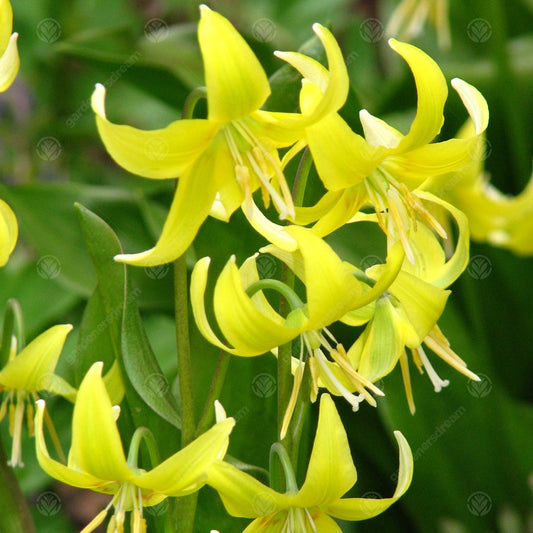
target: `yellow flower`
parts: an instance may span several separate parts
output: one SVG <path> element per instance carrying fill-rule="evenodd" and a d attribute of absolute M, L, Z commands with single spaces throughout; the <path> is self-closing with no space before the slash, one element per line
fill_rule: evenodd
<path fill-rule="evenodd" d="M 23 466 L 21 452 L 21 440 L 23 420 L 26 414 L 30 435 L 33 435 L 33 404 L 38 398 L 38 392 L 42 390 L 61 395 L 73 402 L 77 391 L 62 378 L 54 373 L 55 368 L 67 335 L 72 329 L 72 325 L 57 325 L 47 330 L 31 342 L 17 356 L 17 341 L 14 335 L 12 339 L 9 360 L 0 371 L 0 391 L 4 392 L 4 399 L 0 407 L 0 422 L 9 410 L 9 421 L 10 433 L 13 437 L 13 443 L 11 457 L 9 464 L 13 466 Z"/>
<path fill-rule="evenodd" d="M 48 452 L 43 432 L 43 416 L 46 402 L 40 400 L 37 404 L 36 423 L 36 448 L 38 461 L 43 469 L 51 476 L 69 485 L 114 495 L 111 503 L 84 529 L 82 533 L 90 533 L 103 522 L 111 504 L 116 509 L 107 531 L 122 531 L 126 511 L 132 511 L 131 528 L 132 533 L 140 533 L 147 530 L 143 516 L 143 507 L 156 505 L 168 496 L 183 496 L 199 490 L 205 483 L 208 469 L 213 461 L 222 459 L 226 453 L 230 434 L 235 423 L 234 419 L 226 417 L 219 405 L 216 417 L 222 420 L 187 446 L 147 472 L 137 465 L 139 447 L 142 438 L 146 439 L 152 463 L 155 457 L 151 435 L 146 428 L 139 428 L 135 433 L 126 459 L 116 421 L 120 411 L 119 406 L 112 406 L 104 381 L 101 375 L 103 363 L 97 362 L 92 365 L 81 383 L 74 408 L 72 427 L 72 441 L 67 466 L 51 458 Z"/>
<path fill-rule="evenodd" d="M 408 443 L 399 431 L 394 432 L 400 449 L 398 483 L 393 497 L 378 499 L 356 498 L 343 498 L 344 494 L 350 490 L 357 480 L 357 474 L 352 458 L 346 433 L 331 397 L 324 393 L 321 397 L 318 425 L 305 481 L 302 487 L 298 489 L 293 473 L 286 467 L 286 478 L 287 492 L 282 494 L 264 485 L 251 476 L 224 462 L 217 462 L 209 472 L 208 483 L 216 489 L 230 515 L 256 519 L 245 529 L 245 533 L 298 531 L 302 533 L 340 533 L 341 529 L 331 517 L 349 521 L 357 521 L 371 518 L 383 512 L 404 494 L 410 484 L 413 470 L 413 459 Z"/>
<path fill-rule="evenodd" d="M 141 266 L 157 265 L 176 259 L 185 251 L 194 238 L 200 226 L 209 214 L 226 221 L 240 205 L 253 227 L 272 242 L 290 249 L 296 245 L 281 227 L 269 221 L 257 208 L 251 195 L 260 187 L 265 205 L 272 200 L 281 218 L 294 217 L 294 208 L 291 195 L 282 170 L 277 149 L 290 146 L 302 137 L 304 126 L 341 107 L 348 92 L 348 77 L 340 49 L 330 32 L 316 23 L 313 28 L 325 48 L 331 72 L 330 83 L 312 111 L 304 118 L 297 114 L 268 112 L 260 110 L 270 93 L 270 87 L 264 70 L 248 45 L 227 19 L 202 4 L 198 36 L 204 64 L 208 111 L 207 119 L 181 119 L 160 130 L 146 131 L 123 125 L 116 125 L 107 120 L 104 106 L 105 88 L 99 84 L 91 98 L 99 132 L 108 151 L 118 164 L 134 174 L 153 179 L 179 178 L 177 190 L 160 238 L 154 248 L 138 254 L 118 255 L 117 260 Z M 158 145 L 157 157 L 149 150 L 152 145 Z"/>
<path fill-rule="evenodd" d="M 7 203 L 0 199 L 0 267 L 4 266 L 7 262 L 16 244 L 18 235 L 18 224 L 14 213 Z"/>
<path fill-rule="evenodd" d="M 438 43 L 441 48 L 449 48 L 451 43 L 449 21 L 449 0 L 401 0 L 399 4 L 392 15 L 386 28 L 386 33 L 391 36 L 401 39 L 410 40 L 420 35 L 428 18 L 437 30 Z"/>
<path fill-rule="evenodd" d="M 204 301 L 209 263 L 208 257 L 202 259 L 195 265 L 191 278 L 191 303 L 195 319 L 200 331 L 208 341 L 226 351 L 239 356 L 256 356 L 276 348 L 300 336 L 302 351 L 300 358 L 303 362 L 304 347 L 311 367 L 314 385 L 312 396 L 313 402 L 318 392 L 318 379 L 326 380 L 337 394 L 342 394 L 355 410 L 363 397 L 355 396 L 340 383 L 330 367 L 335 364 L 327 358 L 325 352 L 336 361 L 342 362 L 343 349 L 327 329 L 330 324 L 338 320 L 351 310 L 368 304 L 384 292 L 394 279 L 402 263 L 403 255 L 398 247 L 391 254 L 380 281 L 370 288 L 354 276 L 355 267 L 341 260 L 325 242 L 308 229 L 297 226 L 290 226 L 285 230 L 299 244 L 296 252 L 287 252 L 273 246 L 268 246 L 262 250 L 283 260 L 303 282 L 306 290 L 306 304 L 302 302 L 296 293 L 284 284 L 275 280 L 259 280 L 254 257 L 248 259 L 239 270 L 235 263 L 235 258 L 230 259 L 217 280 L 214 291 L 214 311 L 219 328 L 228 343 L 221 341 L 211 327 L 207 318 Z M 284 318 L 271 306 L 263 292 L 268 289 L 275 290 L 287 299 L 292 311 Z M 379 390 L 367 380 L 361 380 L 352 369 L 346 369 L 355 388 L 368 399 L 372 397 L 365 388 L 369 388 L 379 394 Z"/>
<path fill-rule="evenodd" d="M 354 217 L 364 203 L 373 203 L 381 227 L 388 236 L 390 244 L 400 240 L 411 263 L 414 259 L 409 243 L 409 235 L 419 222 L 429 225 L 444 238 L 446 233 L 431 213 L 425 208 L 416 191 L 428 178 L 463 168 L 471 161 L 472 151 L 488 123 L 488 109 L 484 98 L 474 87 L 459 79 L 452 80 L 452 85 L 459 94 L 475 125 L 475 132 L 469 137 L 431 143 L 440 131 L 443 121 L 443 110 L 447 96 L 446 81 L 437 64 L 423 52 L 414 46 L 391 39 L 388 45 L 408 63 L 414 77 L 418 95 L 416 116 L 408 133 L 404 135 L 366 110 L 359 112 L 366 138 L 355 134 L 338 114 L 332 113 L 306 128 L 306 137 L 319 175 L 329 193 L 314 207 L 297 210 L 296 222 L 305 224 L 318 219 L 313 231 L 324 236 Z M 283 58 L 303 72 L 310 81 L 301 88 L 301 105 L 304 115 L 314 107 L 317 100 L 321 98 L 327 73 L 323 67 L 318 68 L 309 57 L 304 69 L 289 57 Z M 384 211 L 390 214 L 385 225 Z"/>
<path fill-rule="evenodd" d="M 466 363 L 451 349 L 448 341 L 436 324 L 443 311 L 450 291 L 445 289 L 462 273 L 468 262 L 468 246 L 469 240 L 467 220 L 464 214 L 454 207 L 434 198 L 437 203 L 454 215 L 459 231 L 458 242 L 454 254 L 448 260 L 436 236 L 429 228 L 422 226 L 412 234 L 411 243 L 415 258 L 414 265 L 405 260 L 401 270 L 384 295 L 364 308 L 348 313 L 341 321 L 353 326 L 368 325 L 346 354 L 351 364 L 362 377 L 374 382 L 391 372 L 400 360 L 410 410 L 414 413 L 414 403 L 410 384 L 405 347 L 410 348 L 415 362 L 421 372 L 424 367 L 437 393 L 450 382 L 440 378 L 432 366 L 422 346 L 426 345 L 447 363 L 471 379 L 478 381 L 479 377 L 466 368 Z M 379 279 L 383 268 L 380 264 L 367 269 L 366 274 L 373 279 Z M 422 198 L 427 195 L 421 191 Z"/>
<path fill-rule="evenodd" d="M 18 33 L 12 33 L 12 28 L 13 16 L 11 4 L 8 0 L 0 0 L 0 88 L 0 92 L 7 90 L 14 80 L 18 72 L 20 64 L 17 46 Z"/>

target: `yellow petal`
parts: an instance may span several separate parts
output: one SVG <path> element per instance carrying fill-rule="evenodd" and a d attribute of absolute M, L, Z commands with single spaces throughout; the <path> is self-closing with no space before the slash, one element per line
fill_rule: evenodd
<path fill-rule="evenodd" d="M 103 484 L 104 481 L 87 473 L 76 470 L 68 467 L 51 458 L 47 449 L 43 431 L 43 415 L 46 403 L 42 400 L 38 400 L 36 404 L 35 427 L 36 452 L 37 458 L 42 469 L 50 476 L 62 482 L 75 487 L 84 488 L 95 488 Z"/>
<path fill-rule="evenodd" d="M 7 203 L 0 199 L 0 267 L 4 266 L 7 262 L 16 244 L 18 236 L 18 224 L 14 213 Z"/>
<path fill-rule="evenodd" d="M 396 148 L 403 138 L 400 132 L 382 120 L 370 114 L 367 110 L 363 109 L 359 114 L 361 123 L 363 127 L 365 138 L 367 142 L 376 147 L 381 146 L 388 149 Z"/>
<path fill-rule="evenodd" d="M 394 39 L 389 39 L 389 46 L 396 52 L 408 63 L 415 80 L 417 91 L 417 111 L 416 116 L 411 125 L 409 133 L 405 136 L 397 147 L 391 153 L 401 153 L 429 143 L 433 140 L 440 131 L 443 123 L 443 111 L 447 96 L 447 90 L 446 81 L 438 65 L 426 54 L 414 46 L 409 44 L 400 42 Z"/>
<path fill-rule="evenodd" d="M 72 325 L 57 325 L 45 331 L 29 344 L 0 371 L 0 384 L 4 387 L 32 392 L 36 392 L 45 388 L 47 384 L 52 383 L 52 377 L 68 333 L 72 330 Z"/>
<path fill-rule="evenodd" d="M 289 497 L 278 493 L 260 482 L 248 474 L 239 470 L 233 465 L 219 461 L 209 470 L 207 483 L 217 490 L 228 513 L 233 516 L 251 518 L 273 515 L 289 506 Z"/>
<path fill-rule="evenodd" d="M 201 17 L 198 27 L 198 36 L 204 64 L 205 80 L 207 88 L 208 110 L 208 116 L 211 121 L 227 122 L 242 118 L 259 109 L 270 94 L 270 89 L 267 77 L 260 63 L 246 42 L 228 20 L 205 5 L 200 5 Z"/>
<path fill-rule="evenodd" d="M 194 166 L 191 172 L 187 173 L 179 180 L 177 190 L 161 235 L 155 246 L 147 251 L 135 254 L 122 254 L 115 256 L 115 260 L 137 266 L 148 266 L 161 265 L 173 261 L 182 255 L 192 243 L 200 227 L 209 214 L 216 196 L 217 191 L 216 176 L 227 175 L 230 171 L 230 164 L 223 151 L 214 149 L 206 152 Z"/>
<path fill-rule="evenodd" d="M 180 177 L 200 156 L 209 146 L 218 129 L 218 124 L 201 119 L 181 120 L 172 123 L 165 128 L 150 131 L 138 129 L 127 125 L 119 125 L 111 122 L 106 118 L 105 105 L 105 86 L 97 84 L 93 93 L 91 101 L 93 110 L 96 114 L 96 121 L 99 133 L 106 148 L 113 159 L 121 166 L 130 172 L 143 177 L 155 179 L 167 179 Z"/>
<path fill-rule="evenodd" d="M 301 489 L 294 498 L 294 505 L 300 507 L 311 507 L 328 505 L 343 496 L 355 483 L 357 479 L 357 473 L 352 458 L 346 433 L 333 401 L 328 393 L 321 395 L 318 425 L 305 481 Z"/>
<path fill-rule="evenodd" d="M 343 520 L 354 521 L 368 519 L 378 515 L 383 512 L 402 496 L 408 488 L 411 482 L 413 470 L 413 457 L 409 446 L 405 438 L 399 431 L 395 431 L 394 434 L 399 446 L 400 454 L 399 462 L 398 481 L 396 489 L 392 497 L 380 499 L 360 498 L 352 498 L 342 499 L 335 502 L 328 506 L 327 511 L 330 515 Z"/>
<path fill-rule="evenodd" d="M 18 73 L 20 65 L 20 62 L 17 45 L 18 33 L 13 33 L 10 38 L 6 49 L 0 59 L 0 92 L 3 92 L 9 88 Z"/>
<path fill-rule="evenodd" d="M 134 476 L 127 464 L 112 407 L 104 382 L 101 375 L 103 363 L 97 362 L 91 366 L 80 385 L 73 413 L 72 432 L 72 442 L 68 462 L 69 466 L 77 468 L 98 478 L 110 481 L 128 481 Z"/>
<path fill-rule="evenodd" d="M 12 8 L 9 0 L 0 0 L 0 55 L 6 50 L 12 32 L 13 16 Z"/>
<path fill-rule="evenodd" d="M 451 82 L 453 88 L 457 91 L 463 102 L 475 126 L 475 131 L 477 135 L 483 133 L 486 129 L 488 125 L 489 115 L 489 111 L 487 103 L 482 94 L 473 86 L 458 78 L 454 78 Z"/>
<path fill-rule="evenodd" d="M 235 424 L 235 419 L 228 418 L 215 425 L 184 448 L 173 455 L 148 472 L 137 476 L 134 481 L 136 485 L 144 489 L 148 489 L 171 496 L 180 497 L 199 490 L 207 481 L 207 474 L 214 462 L 223 458 L 226 452 L 229 442 L 229 436 Z"/>

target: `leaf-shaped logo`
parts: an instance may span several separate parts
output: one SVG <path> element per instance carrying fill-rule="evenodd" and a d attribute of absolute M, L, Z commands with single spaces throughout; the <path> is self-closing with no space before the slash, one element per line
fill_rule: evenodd
<path fill-rule="evenodd" d="M 258 396 L 262 398 L 267 398 L 271 396 L 275 393 L 276 389 L 276 382 L 275 378 L 271 375 L 267 373 L 262 373 L 255 376 L 252 382 L 251 386 L 254 393 Z"/>
<path fill-rule="evenodd" d="M 483 43 L 487 41 L 491 37 L 492 33 L 492 27 L 490 23 L 485 19 L 480 18 L 476 18 L 469 23 L 467 27 L 467 35 L 473 42 L 478 43 Z"/>
<path fill-rule="evenodd" d="M 377 500 L 382 499 L 382 495 L 377 492 L 373 491 L 369 491 L 361 496 L 360 504 L 361 502 L 361 507 L 368 511 L 375 509 L 375 503 L 371 500 Z"/>
<path fill-rule="evenodd" d="M 168 143 L 164 138 L 160 137 L 154 137 L 145 142 L 145 153 L 148 158 L 155 161 L 160 161 L 166 158 L 169 150 Z"/>
<path fill-rule="evenodd" d="M 360 34 L 363 39 L 364 40 L 369 43 L 373 43 L 377 42 L 382 39 L 384 33 L 384 29 L 383 25 L 380 20 L 374 18 L 370 18 L 363 21 L 360 25 Z"/>
<path fill-rule="evenodd" d="M 260 254 L 256 259 L 256 265 L 259 276 L 263 279 L 268 278 L 273 278 L 277 271 L 277 263 L 275 259 L 271 256 L 267 254 Z"/>
<path fill-rule="evenodd" d="M 253 24 L 252 29 L 252 34 L 257 41 L 264 42 L 268 42 L 272 41 L 275 37 L 276 33 L 276 26 L 273 21 L 267 18 L 263 18 L 258 20 Z"/>
<path fill-rule="evenodd" d="M 62 505 L 60 497 L 54 492 L 49 491 L 40 494 L 37 498 L 36 503 L 37 510 L 44 516 L 53 516 L 59 513 Z"/>
<path fill-rule="evenodd" d="M 169 384 L 164 375 L 158 373 L 154 373 L 146 378 L 146 383 L 147 387 L 151 390 L 154 395 L 160 396 L 166 394 L 169 388 Z"/>
<path fill-rule="evenodd" d="M 479 280 L 487 278 L 491 274 L 492 270 L 492 264 L 490 260 L 485 256 L 481 255 L 475 255 L 470 259 L 467 271 L 472 278 Z"/>
<path fill-rule="evenodd" d="M 276 504 L 272 497 L 267 493 L 257 493 L 253 498 L 252 503 L 252 507 L 255 513 L 259 516 L 267 516 L 273 513 L 276 508 Z"/>
<path fill-rule="evenodd" d="M 61 143 L 57 139 L 53 137 L 45 137 L 40 139 L 36 146 L 36 150 L 37 154 L 42 160 L 47 161 L 54 161 L 60 156 L 62 149 Z"/>
<path fill-rule="evenodd" d="M 50 44 L 56 41 L 60 38 L 62 32 L 60 23 L 56 20 L 52 18 L 46 18 L 39 22 L 36 28 L 36 33 L 39 39 L 44 42 Z"/>
<path fill-rule="evenodd" d="M 148 277 L 155 280 L 159 280 L 165 278 L 168 273 L 170 269 L 170 264 L 163 264 L 149 267 L 145 267 L 145 271 Z"/>
<path fill-rule="evenodd" d="M 40 277 L 44 279 L 51 279 L 55 278 L 60 275 L 61 269 L 61 264 L 58 258 L 51 255 L 47 255 L 40 258 L 37 263 L 37 272 Z"/>
<path fill-rule="evenodd" d="M 149 507 L 145 507 L 146 512 L 154 516 L 161 516 L 167 513 L 169 506 L 168 501 L 169 500 L 165 499 L 164 500 L 155 505 Z"/>
<path fill-rule="evenodd" d="M 468 390 L 471 395 L 477 398 L 483 398 L 489 395 L 493 387 L 491 379 L 487 375 L 483 374 L 478 374 L 481 380 L 477 382 L 472 380 L 468 382 L 467 387 Z"/>
<path fill-rule="evenodd" d="M 148 21 L 145 25 L 144 30 L 145 35 L 148 40 L 154 43 L 160 42 L 164 40 L 168 37 L 169 32 L 167 23 L 163 20 L 158 18 L 153 18 Z"/>
<path fill-rule="evenodd" d="M 467 507 L 470 513 L 475 516 L 483 516 L 489 513 L 492 507 L 492 501 L 488 494 L 481 492 L 475 492 L 468 497 L 467 503 Z"/>
<path fill-rule="evenodd" d="M 377 264 L 381 264 L 383 262 L 381 258 L 379 256 L 373 255 L 368 255 L 363 258 L 362 259 L 360 263 L 360 268 L 364 271 L 368 268 L 369 268 Z"/>

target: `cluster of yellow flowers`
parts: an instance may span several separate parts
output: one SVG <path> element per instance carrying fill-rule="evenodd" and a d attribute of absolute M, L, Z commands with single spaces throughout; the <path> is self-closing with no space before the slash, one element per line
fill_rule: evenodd
<path fill-rule="evenodd" d="M 316 401 L 321 391 L 318 425 L 304 485 L 299 489 L 289 465 L 284 460 L 287 492 L 280 494 L 224 460 L 234 422 L 217 403 L 217 424 L 184 448 L 160 463 L 150 436 L 142 427 L 135 432 L 126 458 L 117 425 L 119 406 L 114 406 L 102 375 L 102 363 L 93 364 L 77 391 L 53 372 L 71 325 L 60 325 L 47 330 L 25 348 L 14 334 L 0 374 L 0 388 L 6 395 L 0 407 L 0 421 L 9 409 L 10 429 L 14 438 L 10 464 L 21 465 L 20 438 L 25 413 L 32 432 L 35 402 L 36 453 L 41 467 L 53 477 L 71 485 L 114 495 L 111 502 L 83 531 L 88 533 L 102 524 L 111 505 L 116 509 L 107 531 L 123 531 L 126 510 L 131 512 L 131 531 L 147 531 L 142 508 L 158 504 L 167 497 L 188 495 L 207 483 L 217 489 L 229 514 L 256 519 L 245 531 L 341 531 L 333 518 L 358 521 L 380 514 L 409 488 L 414 463 L 406 439 L 396 431 L 400 451 L 398 485 L 391 499 L 341 498 L 357 480 L 345 430 L 330 394 L 344 397 L 356 411 L 362 400 L 376 406 L 376 397 L 384 393 L 374 384 L 400 364 L 410 410 L 415 410 L 409 375 L 408 347 L 417 368 L 427 373 L 436 392 L 449 383 L 437 375 L 423 346 L 470 379 L 479 380 L 454 351 L 437 324 L 450 293 L 447 287 L 456 280 L 468 264 L 470 236 L 531 254 L 531 228 L 518 223 L 532 207 L 532 186 L 514 200 L 495 194 L 483 173 L 481 153 L 489 115 L 486 101 L 477 89 L 459 78 L 450 82 L 464 104 L 469 119 L 456 138 L 432 143 L 441 130 L 448 88 L 440 68 L 426 53 L 409 44 L 390 39 L 390 48 L 408 64 L 417 89 L 417 113 L 406 135 L 363 109 L 359 114 L 365 137 L 355 134 L 337 112 L 344 106 L 350 82 L 341 50 L 329 30 L 317 23 L 312 28 L 325 49 L 328 67 L 298 52 L 276 52 L 277 56 L 298 71 L 303 79 L 298 114 L 261 110 L 271 91 L 268 79 L 253 51 L 226 18 L 202 5 L 198 36 L 204 63 L 208 114 L 204 120 L 188 116 L 160 130 L 146 131 L 108 121 L 105 110 L 105 88 L 98 84 L 91 99 L 100 136 L 113 159 L 130 172 L 151 179 L 178 179 L 175 196 L 160 238 L 152 249 L 140 253 L 120 255 L 115 260 L 138 266 L 162 265 L 184 255 L 208 215 L 227 222 L 239 206 L 253 228 L 270 243 L 259 251 L 279 259 L 306 287 L 303 299 L 289 283 L 259 277 L 255 254 L 239 267 L 232 256 L 216 280 L 212 305 L 222 339 L 211 326 L 204 306 L 210 260 L 207 256 L 196 263 L 191 276 L 191 303 L 198 329 L 209 342 L 236 356 L 258 356 L 299 338 L 301 354 L 293 358 L 294 385 L 279 437 L 287 435 L 306 366 L 310 376 L 310 401 Z M 386 237 L 387 259 L 364 270 L 341 259 L 324 238 L 344 225 L 364 222 L 377 224 Z M 45 404 L 36 394 L 44 389 L 75 402 L 72 425 L 72 442 L 67 465 L 50 457 L 44 436 Z M 284 172 L 288 164 L 305 148 L 327 192 L 314 206 L 295 201 Z M 11 35 L 12 15 L 8 0 L 0 0 L 0 91 L 9 87 L 18 71 L 17 34 Z M 17 221 L 10 207 L 0 199 L 0 266 L 5 265 L 17 241 Z M 337 321 L 365 328 L 348 349 L 338 342 L 328 328 Z M 271 305 L 264 291 L 278 291 L 291 309 L 285 317 Z M 140 442 L 146 442 L 154 469 L 147 472 L 137 465 Z M 272 203 L 284 225 L 269 220 L 253 199 L 259 189 L 265 209 Z M 169 147 L 164 158 L 151 158 L 145 147 L 155 140 Z"/>

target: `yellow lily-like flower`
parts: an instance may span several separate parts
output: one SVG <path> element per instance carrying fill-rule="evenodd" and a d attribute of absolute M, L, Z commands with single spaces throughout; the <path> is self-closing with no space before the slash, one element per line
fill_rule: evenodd
<path fill-rule="evenodd" d="M 401 0 L 399 4 L 394 11 L 385 30 L 387 35 L 408 41 L 420 35 L 422 32 L 427 20 L 436 28 L 439 47 L 446 49 L 450 48 L 451 42 L 449 20 L 449 0 Z"/>
<path fill-rule="evenodd" d="M 135 433 L 126 459 L 116 421 L 120 411 L 118 406 L 112 406 L 104 381 L 101 375 L 103 363 L 97 362 L 92 365 L 81 383 L 74 408 L 72 427 L 72 441 L 67 466 L 51 458 L 48 452 L 43 432 L 43 416 L 46 402 L 40 400 L 37 404 L 36 423 L 36 451 L 40 466 L 51 476 L 66 484 L 107 494 L 113 494 L 113 498 L 107 508 L 100 512 L 90 524 L 84 528 L 82 533 L 94 531 L 104 520 L 110 507 L 114 506 L 115 512 L 108 527 L 108 533 L 123 532 L 126 511 L 132 511 L 131 522 L 131 533 L 142 533 L 147 530 L 143 515 L 143 507 L 156 505 L 168 496 L 183 496 L 198 491 L 206 482 L 208 469 L 215 460 L 222 460 L 228 447 L 229 436 L 235 423 L 234 418 L 227 418 L 219 405 L 217 418 L 222 419 L 210 429 L 187 446 L 147 472 L 138 466 L 137 462 L 140 442 L 143 437 L 147 441 L 152 462 L 155 456 L 153 443 L 149 438 L 150 434 L 146 428 L 139 428 Z"/>
<path fill-rule="evenodd" d="M 24 466 L 22 462 L 21 447 L 22 426 L 26 415 L 30 435 L 33 435 L 33 404 L 38 398 L 38 392 L 45 390 L 54 394 L 61 395 L 73 402 L 77 391 L 54 372 L 67 335 L 72 329 L 72 325 L 57 325 L 47 330 L 31 342 L 17 356 L 17 341 L 14 335 L 12 339 L 9 360 L 0 371 L 0 391 L 4 391 L 4 398 L 0 406 L 0 422 L 9 410 L 9 426 L 13 441 L 11 457 L 8 463 L 12 466 Z"/>
<path fill-rule="evenodd" d="M 440 378 L 432 366 L 422 346 L 423 343 L 450 365 L 471 379 L 478 381 L 479 377 L 466 368 L 466 363 L 451 349 L 448 341 L 437 326 L 437 322 L 444 310 L 450 291 L 445 289 L 462 273 L 468 262 L 468 246 L 469 240 L 467 218 L 461 211 L 441 200 L 436 200 L 438 204 L 454 215 L 459 231 L 457 247 L 452 257 L 446 260 L 445 254 L 436 236 L 429 228 L 422 226 L 412 234 L 411 243 L 416 260 L 413 265 L 405 259 L 402 269 L 388 289 L 381 297 L 364 308 L 348 313 L 341 321 L 353 326 L 367 325 L 364 331 L 347 352 L 347 356 L 352 366 L 361 375 L 374 382 L 391 372 L 400 360 L 410 410 L 414 413 L 414 403 L 410 384 L 405 347 L 410 348 L 415 362 L 421 372 L 424 367 L 437 393 L 450 382 Z M 380 264 L 367 269 L 366 274 L 373 279 L 379 279 L 383 268 Z M 427 194 L 421 191 L 422 198 Z"/>
<path fill-rule="evenodd" d="M 354 276 L 355 267 L 344 261 L 321 239 L 308 229 L 297 226 L 289 226 L 286 230 L 298 244 L 296 252 L 287 252 L 273 246 L 266 247 L 262 251 L 272 254 L 285 262 L 304 283 L 307 292 L 305 305 L 293 290 L 277 280 L 260 280 L 255 263 L 255 256 L 248 259 L 239 270 L 234 258 L 230 259 L 217 280 L 214 291 L 214 311 L 219 328 L 228 343 L 221 341 L 210 326 L 206 313 L 204 300 L 210 258 L 203 258 L 195 265 L 191 278 L 191 302 L 195 320 L 202 335 L 211 343 L 232 354 L 242 356 L 256 356 L 276 348 L 300 336 L 302 349 L 301 361 L 305 347 L 311 367 L 314 385 L 312 399 L 316 400 L 319 379 L 325 380 L 337 394 L 342 394 L 355 410 L 363 398 L 372 398 L 366 387 L 378 394 L 381 392 L 367 380 L 361 379 L 353 369 L 345 369 L 350 374 L 351 390 L 358 390 L 363 396 L 356 396 L 340 383 L 330 367 L 335 364 L 326 357 L 325 351 L 335 361 L 342 361 L 343 349 L 327 329 L 329 325 L 338 320 L 351 310 L 364 306 L 382 294 L 393 281 L 402 263 L 403 255 L 400 248 L 396 248 L 390 256 L 382 277 L 371 289 Z M 263 292 L 267 289 L 277 290 L 288 302 L 292 309 L 287 317 L 282 316 L 271 306 Z"/>
<path fill-rule="evenodd" d="M 452 80 L 452 85 L 459 94 L 475 125 L 475 133 L 470 137 L 431 143 L 440 131 L 443 121 L 443 110 L 447 96 L 446 81 L 437 64 L 426 54 L 414 46 L 391 39 L 388 45 L 408 63 L 413 74 L 418 93 L 417 112 L 408 133 L 404 135 L 366 110 L 359 112 L 366 138 L 355 134 L 338 114 L 332 113 L 306 128 L 306 138 L 319 175 L 329 193 L 314 207 L 297 210 L 296 222 L 305 224 L 318 220 L 313 230 L 324 236 L 354 217 L 364 203 L 373 204 L 381 227 L 388 236 L 390 244 L 400 240 L 410 261 L 414 260 L 408 237 L 420 221 L 432 227 L 444 238 L 446 233 L 431 213 L 425 207 L 415 191 L 429 178 L 463 168 L 471 161 L 474 146 L 488 124 L 488 107 L 482 95 L 474 87 L 459 79 Z M 322 96 L 329 73 L 312 59 L 293 61 L 290 55 L 284 58 L 311 81 L 302 87 L 300 100 L 304 116 Z M 390 214 L 385 225 L 384 211 Z"/>
<path fill-rule="evenodd" d="M 105 88 L 98 84 L 91 99 L 100 135 L 108 151 L 118 164 L 134 174 L 153 179 L 179 178 L 177 190 L 160 238 L 154 248 L 138 254 L 125 254 L 115 257 L 119 261 L 142 266 L 157 265 L 171 261 L 183 254 L 194 238 L 200 226 L 209 214 L 226 221 L 241 204 L 252 226 L 270 241 L 292 250 L 296 245 L 280 226 L 269 221 L 257 208 L 251 195 L 260 188 L 266 206 L 271 198 L 281 218 L 294 217 L 294 208 L 291 195 L 283 173 L 277 149 L 290 146 L 303 137 L 303 127 L 342 106 L 348 93 L 348 77 L 340 49 L 328 29 L 316 23 L 313 28 L 325 48 L 331 72 L 328 88 L 305 119 L 298 114 L 269 112 L 260 110 L 270 93 L 270 87 L 264 70 L 248 45 L 227 19 L 201 4 L 201 17 L 198 28 L 198 36 L 204 64 L 208 111 L 207 119 L 183 119 L 172 123 L 164 129 L 146 131 L 112 123 L 107 119 L 104 105 Z M 156 155 L 151 149 L 152 145 L 158 147 Z"/>
<path fill-rule="evenodd" d="M 12 33 L 13 14 L 11 5 L 9 0 L 0 0 L 0 93 L 8 89 L 14 80 L 19 70 L 20 63 L 17 46 L 18 33 Z"/>
<path fill-rule="evenodd" d="M 392 497 L 379 499 L 355 498 L 342 498 L 344 494 L 350 490 L 357 480 L 357 473 L 352 458 L 346 433 L 332 399 L 328 394 L 321 395 L 318 425 L 305 481 L 299 490 L 292 474 L 286 467 L 286 478 L 287 492 L 282 494 L 264 485 L 248 474 L 227 463 L 219 462 L 210 470 L 208 483 L 216 489 L 230 515 L 255 519 L 243 533 L 273 533 L 297 531 L 303 533 L 340 533 L 341 529 L 332 517 L 343 520 L 354 521 L 369 519 L 383 512 L 402 496 L 410 485 L 413 469 L 413 459 L 408 443 L 399 431 L 394 432 L 400 449 L 399 461 L 398 484 Z"/>
<path fill-rule="evenodd" d="M 15 215 L 10 207 L 7 203 L 0 199 L 0 267 L 4 266 L 7 262 L 11 253 L 14 249 L 18 238 L 18 224 Z"/>
<path fill-rule="evenodd" d="M 435 178 L 424 184 L 424 188 L 448 201 L 464 212 L 468 218 L 471 236 L 473 240 L 508 249 L 519 255 L 533 255 L 533 175 L 524 190 L 516 196 L 505 195 L 490 183 L 490 178 L 484 170 L 484 162 L 487 146 L 484 136 L 480 136 L 470 164 L 460 171 Z M 460 130 L 457 137 L 462 138 L 471 136 L 474 125 L 469 121 Z"/>

